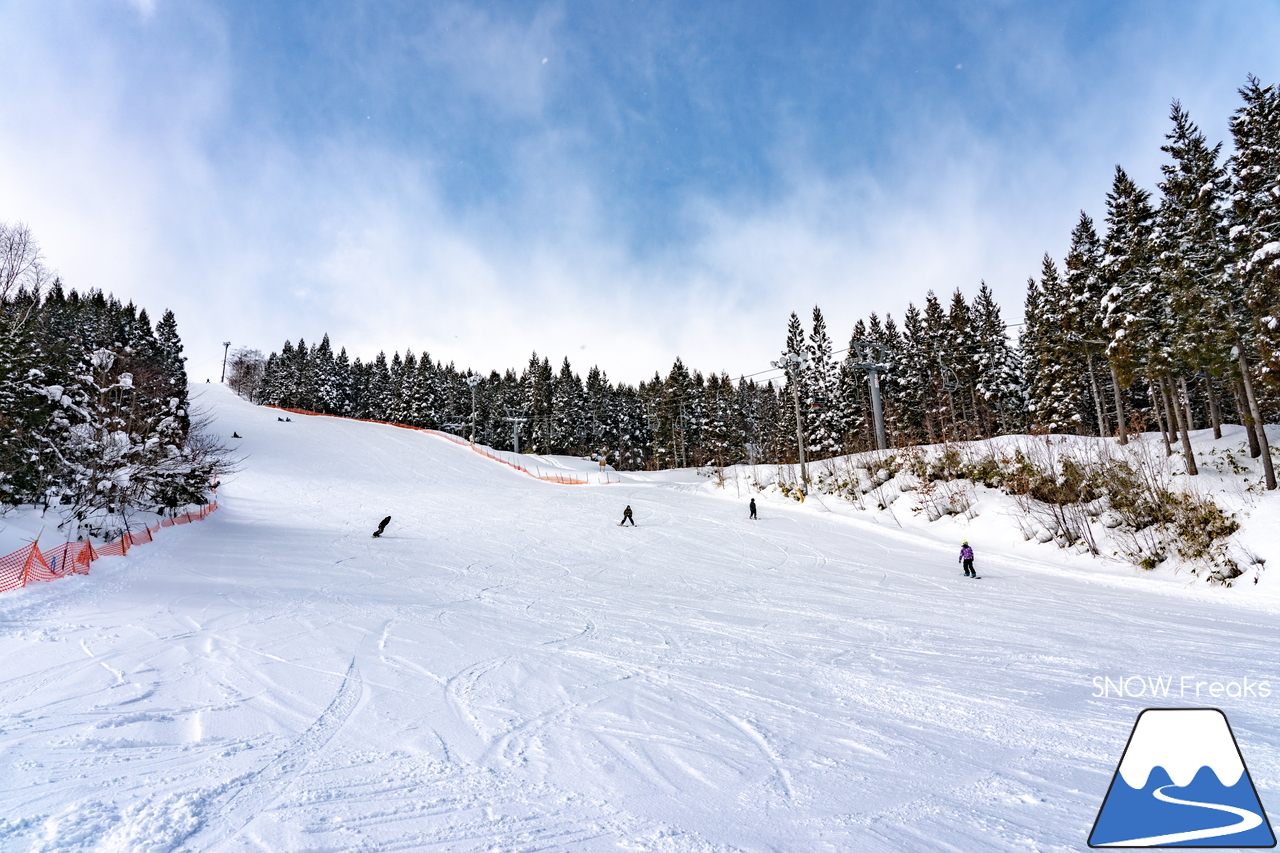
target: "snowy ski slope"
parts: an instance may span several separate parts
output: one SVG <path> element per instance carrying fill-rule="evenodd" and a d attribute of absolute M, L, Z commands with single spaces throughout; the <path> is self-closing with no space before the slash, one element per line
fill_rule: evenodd
<path fill-rule="evenodd" d="M 1230 591 L 1064 569 L 1052 547 L 994 557 L 977 542 L 982 581 L 965 581 L 955 563 L 957 545 L 788 502 L 760 499 L 760 521 L 747 521 L 746 499 L 692 475 L 623 475 L 620 485 L 563 486 L 541 483 L 436 437 L 388 426 L 296 416 L 287 424 L 217 388 L 200 389 L 222 435 L 240 431 L 244 469 L 222 486 L 219 513 L 76 577 L 0 597 L 0 851 L 1081 851 L 1139 709 L 1150 706 L 1222 706 L 1230 719 L 1265 807 L 1280 814 L 1280 628 L 1273 608 Z M 1095 697 L 1094 676 L 1173 676 L 1175 693 L 1164 699 Z M 1206 681 L 1273 680 L 1271 698 L 1177 697 L 1177 677 Z M 638 528 L 617 527 L 625 503 L 634 506 Z M 394 518 L 382 540 L 369 535 L 384 514 Z"/>

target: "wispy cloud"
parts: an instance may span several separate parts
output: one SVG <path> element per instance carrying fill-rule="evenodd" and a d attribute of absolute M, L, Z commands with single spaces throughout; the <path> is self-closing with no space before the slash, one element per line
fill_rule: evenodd
<path fill-rule="evenodd" d="M 972 15 L 960 36 L 898 19 L 888 4 L 856 23 L 773 16 L 753 28 L 717 6 L 690 16 L 664 5 L 586 19 L 565 5 L 449 5 L 424 14 L 392 4 L 384 21 L 375 8 L 319 4 L 305 25 L 288 13 L 217 3 L 53 2 L 16 7 L 0 35 L 0 83 L 9 95 L 0 136 L 0 218 L 27 221 L 71 286 L 101 286 L 155 310 L 175 309 L 195 365 L 215 373 L 223 339 L 267 349 L 325 333 L 361 357 L 408 346 L 479 370 L 521 365 L 532 350 L 636 382 L 680 357 L 705 370 L 751 373 L 777 355 L 788 314 L 821 304 L 838 339 L 871 310 L 896 314 L 927 291 L 993 285 L 1011 320 L 1020 312 L 1023 284 L 1045 250 L 1060 256 L 1080 207 L 1098 216 L 1115 161 L 1151 184 L 1157 173 L 1168 98 L 1180 96 L 1209 133 L 1220 136 L 1245 73 L 1280 78 L 1274 45 L 1280 15 L 1256 7 L 1251 29 L 1235 29 L 1241 15 L 1187 5 L 1181 18 L 1156 5 L 1098 19 L 1066 16 L 1046 23 L 1012 9 Z M 865 33 L 844 48 L 828 31 Z M 1128 43 L 1142 56 L 1116 55 Z"/>

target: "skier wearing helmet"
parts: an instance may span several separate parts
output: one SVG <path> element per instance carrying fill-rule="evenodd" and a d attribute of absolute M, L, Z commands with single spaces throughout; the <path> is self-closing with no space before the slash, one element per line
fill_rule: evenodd
<path fill-rule="evenodd" d="M 973 564 L 974 558 L 974 553 L 967 540 L 963 540 L 959 560 L 963 566 L 966 577 L 977 577 Z"/>

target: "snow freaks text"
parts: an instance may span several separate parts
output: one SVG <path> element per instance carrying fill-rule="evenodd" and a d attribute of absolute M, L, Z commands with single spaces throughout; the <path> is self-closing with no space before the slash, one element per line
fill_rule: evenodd
<path fill-rule="evenodd" d="M 1099 675 L 1092 678 L 1093 698 L 1155 698 L 1218 699 L 1222 698 L 1241 699 L 1266 699 L 1272 695 L 1272 687 L 1269 681 L 1246 676 L 1236 680 L 1212 679 L 1194 676 L 1147 676 L 1133 675 L 1114 678 Z"/>

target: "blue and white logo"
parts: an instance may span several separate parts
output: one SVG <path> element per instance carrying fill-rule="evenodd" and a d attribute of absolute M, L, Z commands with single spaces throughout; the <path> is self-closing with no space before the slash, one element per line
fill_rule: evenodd
<path fill-rule="evenodd" d="M 1139 715 L 1088 841 L 1090 847 L 1142 848 L 1147 847 L 1191 847 L 1272 848 L 1277 843 L 1224 713 L 1217 709 L 1146 709 Z"/>

